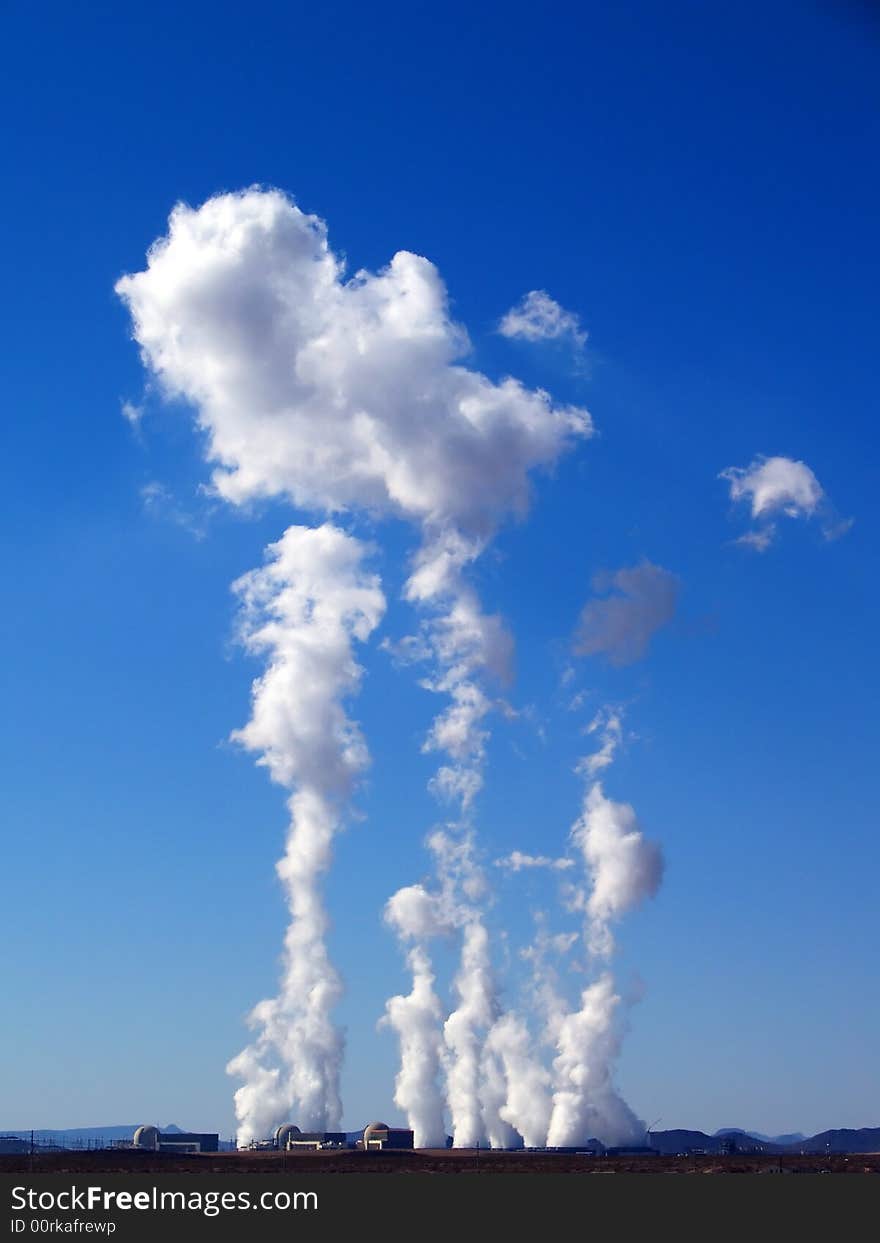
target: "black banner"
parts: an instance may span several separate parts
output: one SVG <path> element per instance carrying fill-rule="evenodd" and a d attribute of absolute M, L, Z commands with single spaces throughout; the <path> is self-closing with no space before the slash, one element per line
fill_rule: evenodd
<path fill-rule="evenodd" d="M 501 1229 L 538 1230 L 540 1243 L 546 1233 L 604 1229 L 615 1231 L 673 1229 L 676 1235 L 689 1225 L 711 1233 L 721 1224 L 761 1233 L 771 1221 L 787 1232 L 807 1226 L 829 1230 L 828 1238 L 838 1237 L 845 1222 L 870 1221 L 878 1209 L 879 1179 L 809 1174 L 791 1178 L 750 1175 L 704 1177 L 643 1174 L 478 1174 L 455 1175 L 291 1174 L 243 1176 L 223 1175 L 0 1174 L 0 1189 L 5 1211 L 0 1217 L 0 1231 L 10 1239 L 69 1238 L 127 1240 L 267 1240 L 315 1237 L 323 1231 L 350 1228 L 360 1230 L 455 1231 L 454 1240 L 464 1232 Z"/>

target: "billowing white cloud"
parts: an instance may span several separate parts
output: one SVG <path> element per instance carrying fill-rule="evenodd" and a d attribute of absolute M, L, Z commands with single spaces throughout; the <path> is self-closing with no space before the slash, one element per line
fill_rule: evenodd
<path fill-rule="evenodd" d="M 362 270 L 346 281 L 343 262 L 329 248 L 324 221 L 305 213 L 279 191 L 254 189 L 212 198 L 198 209 L 179 204 L 170 216 L 168 233 L 151 247 L 145 271 L 122 277 L 115 287 L 130 310 L 144 361 L 169 393 L 189 400 L 206 435 L 217 490 L 236 505 L 266 496 L 285 496 L 304 508 L 333 512 L 350 507 L 395 512 L 434 529 L 453 527 L 470 538 L 485 540 L 505 514 L 527 509 L 530 470 L 551 465 L 574 440 L 592 434 L 590 415 L 578 407 L 554 405 L 548 395 L 508 378 L 497 384 L 459 362 L 469 349 L 466 331 L 450 319 L 446 289 L 436 267 L 423 257 L 401 250 L 378 274 Z"/>
<path fill-rule="evenodd" d="M 582 349 L 589 335 L 582 328 L 577 314 L 566 310 L 544 290 L 532 290 L 504 315 L 497 328 L 500 334 L 509 338 L 520 338 L 531 342 L 566 339 L 578 350 Z"/>
<path fill-rule="evenodd" d="M 605 597 L 588 601 L 581 614 L 575 640 L 575 651 L 583 655 L 604 654 L 613 666 L 632 664 L 644 655 L 653 635 L 671 620 L 675 611 L 680 581 L 674 574 L 645 560 L 637 566 L 595 576 L 593 582 L 594 591 L 609 593 Z"/>
<path fill-rule="evenodd" d="M 776 535 L 775 519 L 781 516 L 808 519 L 817 518 L 821 521 L 823 534 L 829 541 L 837 538 L 850 529 L 853 520 L 840 520 L 812 469 L 804 462 L 781 456 L 758 456 L 746 467 L 730 467 L 721 472 L 719 477 L 729 482 L 731 501 L 748 503 L 752 519 L 759 523 L 758 527 L 738 538 L 735 542 L 763 553 L 771 545 Z"/>

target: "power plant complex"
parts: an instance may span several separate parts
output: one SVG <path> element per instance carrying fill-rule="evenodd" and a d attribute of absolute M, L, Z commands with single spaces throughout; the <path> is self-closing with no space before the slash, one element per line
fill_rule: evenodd
<path fill-rule="evenodd" d="M 366 1126 L 361 1137 L 344 1132 L 305 1132 L 293 1124 L 283 1124 L 277 1128 L 271 1140 L 265 1141 L 253 1141 L 245 1147 L 252 1149 L 272 1149 L 284 1151 L 298 1151 L 347 1148 L 369 1151 L 380 1151 L 384 1149 L 414 1149 L 413 1130 L 389 1127 L 386 1123 L 376 1121 Z"/>
<path fill-rule="evenodd" d="M 375 1121 L 365 1126 L 363 1133 L 302 1131 L 297 1125 L 289 1123 L 279 1126 L 269 1140 L 254 1140 L 240 1146 L 250 1151 L 271 1150 L 291 1152 L 333 1149 L 347 1149 L 371 1151 L 414 1149 L 413 1130 L 387 1126 L 385 1122 Z M 219 1134 L 215 1133 L 193 1133 L 174 1130 L 164 1132 L 154 1125 L 139 1125 L 135 1131 L 130 1146 L 141 1151 L 170 1152 L 182 1154 L 215 1153 L 220 1150 Z"/>
<path fill-rule="evenodd" d="M 175 1152 L 185 1154 L 208 1152 L 219 1152 L 219 1135 L 215 1133 L 195 1133 L 176 1131 L 162 1132 L 154 1125 L 141 1125 L 135 1130 L 132 1142 L 133 1148 L 151 1151 Z"/>
<path fill-rule="evenodd" d="M 362 1132 L 324 1131 L 304 1131 L 295 1124 L 287 1123 L 278 1126 L 270 1139 L 255 1139 L 236 1145 L 223 1144 L 224 1148 L 235 1146 L 244 1151 L 268 1151 L 299 1152 L 343 1149 L 370 1152 L 414 1150 L 414 1130 L 391 1126 L 378 1120 L 368 1124 Z M 221 1148 L 219 1134 L 186 1132 L 176 1130 L 164 1131 L 153 1125 L 139 1125 L 135 1131 L 129 1146 L 142 1151 L 163 1152 L 183 1154 L 217 1153 Z M 657 1150 L 645 1144 L 609 1148 L 596 1139 L 591 1139 L 587 1144 L 574 1147 L 532 1149 L 532 1151 L 549 1151 L 598 1155 L 652 1155 Z M 447 1135 L 445 1147 L 452 1147 L 452 1137 Z M 523 1150 L 521 1145 L 509 1151 Z"/>

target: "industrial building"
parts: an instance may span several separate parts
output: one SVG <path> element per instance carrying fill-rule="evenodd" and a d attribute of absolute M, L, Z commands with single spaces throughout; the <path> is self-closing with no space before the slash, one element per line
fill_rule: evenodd
<path fill-rule="evenodd" d="M 253 1141 L 249 1147 L 257 1149 L 270 1148 L 285 1151 L 313 1151 L 331 1148 L 355 1148 L 362 1151 L 380 1151 L 384 1149 L 413 1149 L 413 1130 L 390 1127 L 382 1122 L 373 1122 L 366 1127 L 361 1137 L 342 1132 L 308 1132 L 291 1123 L 284 1124 L 278 1127 L 270 1141 Z"/>
<path fill-rule="evenodd" d="M 306 1150 L 319 1150 L 324 1148 L 347 1147 L 347 1135 L 343 1132 L 302 1132 L 299 1127 L 292 1124 L 285 1124 L 278 1127 L 274 1135 L 274 1147 L 285 1151 Z"/>
<path fill-rule="evenodd" d="M 136 1129 L 133 1139 L 133 1148 L 142 1150 L 184 1153 L 217 1152 L 219 1148 L 219 1135 L 215 1133 L 161 1132 L 157 1127 L 150 1125 L 142 1125 Z"/>
<path fill-rule="evenodd" d="M 357 1147 L 365 1151 L 370 1150 L 397 1149 L 412 1149 L 414 1145 L 413 1140 L 413 1130 L 398 1128 L 391 1128 L 382 1122 L 373 1122 L 365 1128 L 362 1140 L 357 1141 Z"/>

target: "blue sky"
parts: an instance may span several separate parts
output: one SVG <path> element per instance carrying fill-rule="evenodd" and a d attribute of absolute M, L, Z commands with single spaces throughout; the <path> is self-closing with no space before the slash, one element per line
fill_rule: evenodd
<path fill-rule="evenodd" d="M 573 773 L 591 706 L 626 704 L 629 738 L 605 783 L 664 847 L 668 871 L 658 896 L 620 925 L 614 974 L 633 1004 L 617 1080 L 639 1115 L 675 1126 L 803 1130 L 877 1124 L 876 840 L 876 385 L 878 27 L 858 9 L 783 2 L 724 11 L 696 4 L 473 6 L 203 6 L 8 6 L 2 77 L 7 119 L 5 221 L 4 609 L 3 818 L 3 1126 L 70 1126 L 145 1120 L 232 1132 L 231 1082 L 222 1068 L 245 1039 L 243 1015 L 274 988 L 285 912 L 274 871 L 286 823 L 282 792 L 227 737 L 248 718 L 249 683 L 260 667 L 235 646 L 232 584 L 301 513 L 276 500 L 242 514 L 203 493 L 210 471 L 187 412 L 148 389 L 114 281 L 141 268 L 173 205 L 258 183 L 279 187 L 325 220 L 350 269 L 381 267 L 402 248 L 431 258 L 474 345 L 469 363 L 495 379 L 509 373 L 591 411 L 599 434 L 537 479 L 529 521 L 505 526 L 476 571 L 485 608 L 502 612 L 516 640 L 515 720 L 495 719 L 477 825 L 487 860 L 515 848 L 557 855 L 579 810 L 582 784 Z M 418 749 L 438 705 L 374 643 L 362 655 L 367 677 L 355 707 L 374 760 L 327 884 L 331 949 L 348 987 L 337 1016 L 347 1030 L 345 1125 L 392 1114 L 395 1041 L 375 1025 L 388 995 L 406 987 L 400 951 L 379 917 L 388 895 L 429 871 L 422 840 L 439 812 L 424 788 L 437 763 Z M 632 666 L 572 656 L 572 639 L 594 575 L 648 559 L 681 579 L 677 614 Z M 763 554 L 734 543 L 750 526 L 718 472 L 765 454 L 806 462 L 852 530 L 827 542 L 816 520 L 779 518 L 777 538 Z M 545 289 L 590 332 L 585 359 L 563 343 L 530 343 L 497 335 L 498 318 L 531 289 Z M 494 878 L 493 928 L 516 950 L 533 936 L 533 912 L 557 900 L 546 874 Z M 399 637 L 412 622 L 399 598 L 416 535 L 404 524 L 356 521 L 375 540 L 390 608 L 379 637 Z M 121 417 L 124 400 L 144 407 L 138 430 Z M 566 710 L 571 687 L 589 692 L 581 714 Z"/>

